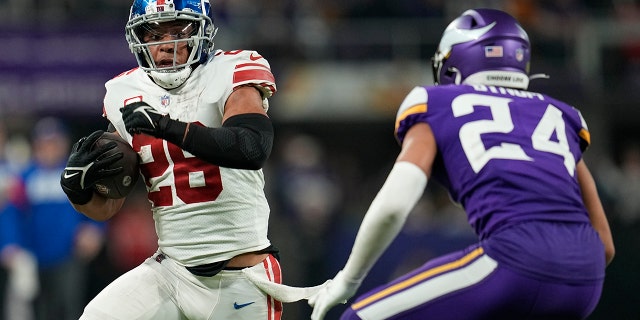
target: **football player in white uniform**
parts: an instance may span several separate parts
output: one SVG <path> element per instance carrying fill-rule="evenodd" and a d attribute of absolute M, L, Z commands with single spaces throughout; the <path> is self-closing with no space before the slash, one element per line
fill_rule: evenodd
<path fill-rule="evenodd" d="M 282 302 L 260 290 L 256 283 L 282 283 L 277 251 L 267 237 L 269 207 L 263 190 L 264 179 L 261 167 L 270 155 L 273 139 L 273 127 L 267 114 L 268 100 L 277 90 L 268 61 L 255 51 L 236 50 L 232 51 L 213 50 L 213 40 L 216 30 L 212 21 L 209 0 L 134 0 L 126 28 L 126 38 L 140 68 L 125 72 L 106 83 L 103 114 L 110 121 L 110 128 L 128 141 L 139 155 L 158 237 L 159 251 L 139 266 L 121 276 L 108 286 L 87 305 L 81 319 L 155 319 L 252 319 L 277 320 L 281 318 Z M 113 143 L 89 152 L 90 147 L 102 132 L 97 131 L 76 143 L 70 156 L 67 168 L 61 178 L 61 185 L 77 210 L 96 220 L 107 220 L 121 208 L 125 199 L 107 199 L 94 192 L 92 186 L 98 180 L 119 172 L 106 169 L 122 155 L 103 157 Z"/>

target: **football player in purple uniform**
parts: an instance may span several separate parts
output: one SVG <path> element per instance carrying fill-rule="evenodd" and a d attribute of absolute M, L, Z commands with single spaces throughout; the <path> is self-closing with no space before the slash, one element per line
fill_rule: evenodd
<path fill-rule="evenodd" d="M 276 93 L 275 80 L 267 60 L 257 52 L 249 50 L 213 50 L 214 28 L 209 0 L 134 0 L 126 28 L 126 39 L 140 66 L 106 82 L 103 114 L 109 121 L 110 127 L 128 142 L 139 155 L 141 173 L 146 186 L 158 238 L 158 251 L 137 267 L 120 276 L 97 295 L 86 307 L 81 319 L 157 320 L 210 319 L 280 320 L 283 302 L 260 290 L 256 283 L 277 284 L 282 281 L 276 248 L 272 246 L 267 234 L 270 211 L 264 192 L 264 175 L 261 168 L 270 155 L 273 139 L 272 123 L 267 114 L 269 98 Z M 108 167 L 118 156 L 101 156 L 110 146 L 88 151 L 101 132 L 97 131 L 75 145 L 60 183 L 77 210 L 96 220 L 107 220 L 119 211 L 125 199 L 108 199 L 93 191 L 96 180 L 118 172 Z"/>
<path fill-rule="evenodd" d="M 402 228 L 407 216 L 423 193 L 428 178 L 434 178 L 447 188 L 452 199 L 465 209 L 469 221 L 480 241 L 466 249 L 428 261 L 417 269 L 358 297 L 343 314 L 341 319 L 457 319 L 584 319 L 594 310 L 600 298 L 606 267 L 615 254 L 612 235 L 592 177 L 582 157 L 590 142 L 590 135 L 583 117 L 577 109 L 548 95 L 527 91 L 529 79 L 530 45 L 527 34 L 513 17 L 502 11 L 490 9 L 467 10 L 446 28 L 432 63 L 436 86 L 417 86 L 409 93 L 398 110 L 394 133 L 403 147 L 387 179 L 367 211 L 346 265 L 320 292 L 308 300 L 313 309 L 312 320 L 322 319 L 331 306 L 345 302 L 354 295 L 370 269 Z"/>

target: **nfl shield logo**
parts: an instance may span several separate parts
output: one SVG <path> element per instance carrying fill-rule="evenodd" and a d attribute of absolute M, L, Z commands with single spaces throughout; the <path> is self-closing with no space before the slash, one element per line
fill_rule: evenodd
<path fill-rule="evenodd" d="M 524 53 L 523 49 L 519 48 L 515 50 L 515 57 L 518 62 L 521 62 L 524 58 Z"/>
<path fill-rule="evenodd" d="M 167 107 L 170 103 L 170 96 L 168 95 L 163 95 L 160 100 L 161 104 L 163 107 Z"/>

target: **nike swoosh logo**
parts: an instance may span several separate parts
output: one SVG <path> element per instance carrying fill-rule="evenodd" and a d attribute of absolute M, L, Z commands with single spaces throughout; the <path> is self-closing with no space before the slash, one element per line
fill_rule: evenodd
<path fill-rule="evenodd" d="M 250 302 L 242 304 L 238 304 L 237 302 L 234 302 L 234 309 L 240 309 L 245 307 L 254 303 L 255 302 Z"/>
<path fill-rule="evenodd" d="M 261 59 L 262 57 L 263 56 L 259 55 L 254 56 L 254 53 L 251 53 L 250 58 L 250 60 L 255 61 Z"/>
<path fill-rule="evenodd" d="M 67 179 L 68 179 L 75 176 L 79 174 L 79 172 L 75 172 L 71 174 L 68 174 L 66 171 L 64 174 L 64 178 Z"/>

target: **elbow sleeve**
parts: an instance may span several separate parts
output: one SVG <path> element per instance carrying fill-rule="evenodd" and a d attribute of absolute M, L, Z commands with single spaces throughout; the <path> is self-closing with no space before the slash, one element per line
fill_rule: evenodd
<path fill-rule="evenodd" d="M 267 116 L 260 114 L 239 114 L 226 120 L 221 128 L 209 128 L 197 125 L 190 125 L 182 144 L 182 148 L 203 160 L 219 166 L 241 169 L 257 170 L 261 168 L 269 157 L 272 149 L 273 141 L 273 127 L 271 121 Z"/>

